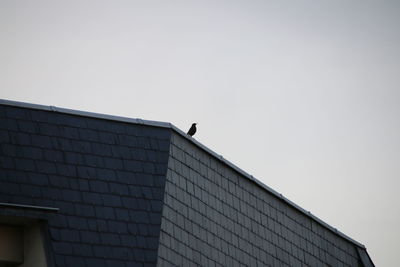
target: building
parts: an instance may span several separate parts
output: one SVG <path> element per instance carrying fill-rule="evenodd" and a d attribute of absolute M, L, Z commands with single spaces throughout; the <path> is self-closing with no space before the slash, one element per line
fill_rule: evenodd
<path fill-rule="evenodd" d="M 363 245 L 348 237 L 290 201 L 184 133 L 171 124 L 110 116 L 60 108 L 2 100 L 0 106 L 0 266 L 48 266 L 89 267 L 96 266 L 123 267 L 136 266 L 374 266 Z"/>

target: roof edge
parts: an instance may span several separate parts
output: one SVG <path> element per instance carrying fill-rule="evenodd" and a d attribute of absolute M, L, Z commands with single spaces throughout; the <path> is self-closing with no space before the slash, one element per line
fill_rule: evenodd
<path fill-rule="evenodd" d="M 5 203 L 1 202 L 0 205 L 0 207 L 4 208 L 21 209 L 26 209 L 38 211 L 49 212 L 53 212 L 57 213 L 59 210 L 59 208 L 50 207 L 38 206 L 29 205 L 21 204 L 9 203 Z"/>
<path fill-rule="evenodd" d="M 332 232 L 337 235 L 361 248 L 366 249 L 365 245 L 364 245 L 348 236 L 343 233 L 336 228 L 328 224 L 310 212 L 301 207 L 290 200 L 284 196 L 280 193 L 276 191 L 245 171 L 240 168 L 220 155 L 210 149 L 196 140 L 190 137 L 181 130 L 175 126 L 171 124 L 172 129 L 179 134 L 189 140 L 197 146 L 222 162 L 259 186 L 287 204 L 305 215 Z"/>
<path fill-rule="evenodd" d="M 171 128 L 171 124 L 169 123 L 157 121 L 148 120 L 144 120 L 139 118 L 131 118 L 119 116 L 110 115 L 99 113 L 83 111 L 64 108 L 53 106 L 49 106 L 37 104 L 33 104 L 24 102 L 15 101 L 0 99 L 0 105 L 4 105 L 20 107 L 39 110 L 56 112 L 61 113 L 86 117 L 116 121 L 124 122 L 129 123 L 139 124 L 157 127 L 167 128 Z"/>
<path fill-rule="evenodd" d="M 91 112 L 82 111 L 51 106 L 15 101 L 0 99 L 0 105 L 14 106 L 18 107 L 62 113 L 74 115 L 109 120 L 158 127 L 165 128 L 169 128 L 212 156 L 216 158 L 265 190 L 283 201 L 292 207 L 339 236 L 361 248 L 366 249 L 364 245 L 356 241 L 325 222 L 316 216 L 296 204 L 265 184 L 237 166 L 223 157 L 222 155 L 218 154 L 201 143 L 188 135 L 177 127 L 170 123 L 132 118 L 104 114 Z"/>

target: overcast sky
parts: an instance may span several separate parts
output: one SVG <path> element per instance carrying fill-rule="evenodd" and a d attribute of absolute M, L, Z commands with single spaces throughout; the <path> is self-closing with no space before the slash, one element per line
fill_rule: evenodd
<path fill-rule="evenodd" d="M 186 132 L 192 122 L 199 122 L 196 139 L 315 215 L 366 246 L 376 266 L 398 266 L 400 226 L 400 1 L 351 1 L 347 0 L 313 1 L 251 1 L 131 1 L 70 0 L 66 1 L 29 1 L 1 0 L 0 5 L 0 98 L 136 118 L 170 122 Z"/>

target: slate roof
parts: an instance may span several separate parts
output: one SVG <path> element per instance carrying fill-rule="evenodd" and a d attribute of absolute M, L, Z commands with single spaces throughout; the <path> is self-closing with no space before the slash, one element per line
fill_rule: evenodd
<path fill-rule="evenodd" d="M 362 264 L 366 266 L 373 266 L 364 246 L 319 219 L 273 190 L 169 123 L 147 121 L 4 100 L 0 100 L 0 140 L 1 144 L 0 165 L 0 215 L 35 218 L 47 222 L 51 266 L 163 266 L 188 264 L 210 266 L 260 265 L 282 266 L 327 264 L 333 266 Z M 26 206 L 16 207 L 6 205 L 10 203 Z M 252 239 L 258 244 L 250 244 Z M 257 238 L 261 233 L 264 239 Z"/>
<path fill-rule="evenodd" d="M 154 266 L 157 260 L 157 253 L 165 179 L 171 130 L 167 128 L 156 128 L 142 124 L 120 122 L 73 115 L 59 112 L 47 111 L 39 108 L 29 109 L 17 106 L 0 105 L 0 138 L 1 142 L 0 171 L 0 202 L 43 207 L 58 207 L 59 212 L 50 214 L 39 209 L 17 208 L 10 206 L 2 206 L 0 214 L 41 219 L 48 221 L 50 251 L 56 266 Z"/>
<path fill-rule="evenodd" d="M 364 247 L 357 242 L 339 235 L 337 231 L 325 226 L 308 214 L 287 203 L 281 196 L 278 197 L 237 171 L 203 150 L 199 150 L 195 144 L 184 137 L 174 132 L 171 139 L 170 157 L 168 165 L 161 229 L 158 266 L 322 266 L 373 266 Z"/>

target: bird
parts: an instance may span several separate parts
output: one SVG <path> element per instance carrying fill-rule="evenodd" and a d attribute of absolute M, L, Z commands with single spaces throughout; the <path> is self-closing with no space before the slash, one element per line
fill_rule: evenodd
<path fill-rule="evenodd" d="M 193 123 L 190 128 L 188 132 L 187 131 L 187 135 L 192 136 L 196 133 L 197 128 L 196 127 L 197 123 Z"/>

